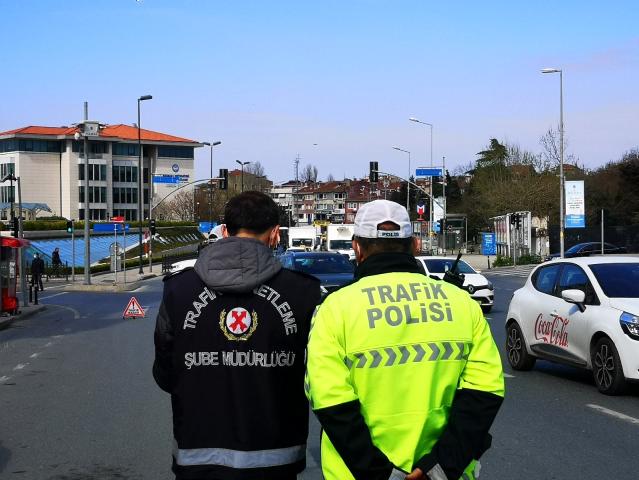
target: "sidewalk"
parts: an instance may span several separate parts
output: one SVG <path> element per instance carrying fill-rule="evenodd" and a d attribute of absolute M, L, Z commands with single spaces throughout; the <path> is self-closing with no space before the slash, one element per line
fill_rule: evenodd
<path fill-rule="evenodd" d="M 15 320 L 27 318 L 38 313 L 46 308 L 46 305 L 31 305 L 20 307 L 18 315 L 0 316 L 0 331 L 10 326 Z"/>
<path fill-rule="evenodd" d="M 148 264 L 144 266 L 144 275 L 138 273 L 139 267 L 128 268 L 126 272 L 126 284 L 125 281 L 125 276 L 123 271 L 117 271 L 117 283 L 115 272 L 104 272 L 96 273 L 91 275 L 91 285 L 84 285 L 84 274 L 80 273 L 75 275 L 75 281 L 72 281 L 72 276 L 63 276 L 58 278 L 50 277 L 49 280 L 43 279 L 45 291 L 50 289 L 54 290 L 71 291 L 112 292 L 118 292 L 131 291 L 140 287 L 145 280 L 151 279 L 162 275 L 161 271 L 162 267 L 161 264 L 153 264 L 153 272 L 149 272 Z"/>

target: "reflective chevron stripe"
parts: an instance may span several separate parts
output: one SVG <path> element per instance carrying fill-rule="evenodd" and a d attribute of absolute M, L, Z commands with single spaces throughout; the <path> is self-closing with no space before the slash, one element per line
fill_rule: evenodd
<path fill-rule="evenodd" d="M 421 344 L 415 344 L 403 345 L 395 347 L 387 347 L 349 354 L 344 358 L 344 362 L 349 370 L 354 367 L 358 369 L 367 368 L 387 367 L 397 365 L 402 365 L 406 363 L 410 360 L 413 363 L 443 361 L 465 361 L 469 356 L 471 343 L 465 342 L 446 342 L 432 342 Z"/>

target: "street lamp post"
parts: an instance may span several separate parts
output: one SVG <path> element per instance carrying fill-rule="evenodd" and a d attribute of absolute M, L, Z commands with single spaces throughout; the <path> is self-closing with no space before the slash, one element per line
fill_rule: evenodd
<path fill-rule="evenodd" d="M 405 150 L 396 146 L 391 147 L 394 149 L 408 154 L 408 175 L 407 179 L 410 181 L 407 181 L 407 191 L 406 208 L 410 216 L 409 202 L 410 196 L 410 187 L 411 165 L 411 152 L 407 150 Z"/>
<path fill-rule="evenodd" d="M 142 101 L 149 100 L 153 98 L 151 95 L 143 95 L 137 99 L 137 110 L 138 120 L 137 124 L 138 134 L 138 219 L 139 225 L 138 229 L 139 243 L 139 272 L 140 276 L 144 273 L 143 269 L 142 240 L 142 223 L 144 215 L 143 214 L 142 199 L 143 195 L 142 176 L 143 170 L 142 155 L 141 136 L 140 113 L 140 104 Z"/>
<path fill-rule="evenodd" d="M 213 183 L 212 185 L 213 177 L 213 147 L 221 144 L 221 141 L 217 141 L 213 142 L 202 142 L 202 144 L 210 147 L 210 168 L 209 191 L 209 221 L 212 226 L 213 220 L 213 210 L 212 195 Z"/>
<path fill-rule="evenodd" d="M 242 162 L 238 160 L 236 160 L 236 164 L 237 162 L 241 167 L 241 192 L 245 191 L 244 190 L 244 177 L 243 179 L 244 173 L 244 166 L 249 164 L 251 163 L 250 161 Z"/>
<path fill-rule="evenodd" d="M 430 177 L 429 186 L 429 233 L 428 231 L 429 239 L 429 247 L 432 254 L 432 238 L 431 234 L 434 217 L 433 214 L 433 199 L 432 201 L 433 187 L 432 185 L 433 181 L 433 177 Z M 430 128 L 430 167 L 433 168 L 433 124 L 426 122 L 421 121 L 418 119 L 410 116 L 409 121 L 410 121 L 431 127 Z"/>
<path fill-rule="evenodd" d="M 545 74 L 559 73 L 560 83 L 560 122 L 559 126 L 560 136 L 560 170 L 559 174 L 560 178 L 560 255 L 562 259 L 564 256 L 564 232 L 565 228 L 564 207 L 564 171 L 563 167 L 564 159 L 564 135 L 563 112 L 563 73 L 562 69 L 554 68 L 545 68 L 540 71 Z"/>

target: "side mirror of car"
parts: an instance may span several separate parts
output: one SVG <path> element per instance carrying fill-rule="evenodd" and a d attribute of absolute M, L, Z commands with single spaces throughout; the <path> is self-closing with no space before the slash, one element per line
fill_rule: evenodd
<path fill-rule="evenodd" d="M 583 313 L 586 309 L 585 304 L 585 294 L 583 291 L 575 289 L 569 289 L 563 291 L 561 295 L 563 300 L 567 301 L 566 302 L 574 304 L 578 306 L 579 310 Z"/>

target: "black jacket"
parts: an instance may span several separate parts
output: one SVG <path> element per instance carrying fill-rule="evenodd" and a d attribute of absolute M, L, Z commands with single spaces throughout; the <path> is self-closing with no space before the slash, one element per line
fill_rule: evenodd
<path fill-rule="evenodd" d="M 304 393 L 305 351 L 312 313 L 320 298 L 319 282 L 311 277 L 285 270 L 267 247 L 255 240 L 231 237 L 204 248 L 194 268 L 173 275 L 166 279 L 155 334 L 156 355 L 153 372 L 157 384 L 172 396 L 174 437 L 176 442 L 173 461 L 174 472 L 182 478 L 249 479 L 275 479 L 304 470 L 308 419 L 308 407 Z"/>
<path fill-rule="evenodd" d="M 42 275 L 44 272 L 45 266 L 44 261 L 40 258 L 34 258 L 31 265 L 31 274 L 34 275 Z"/>

